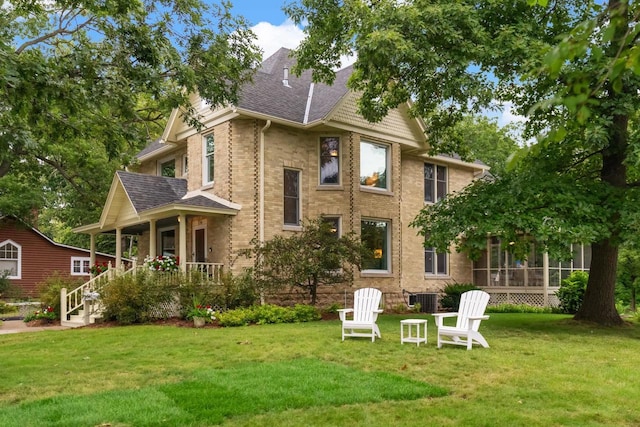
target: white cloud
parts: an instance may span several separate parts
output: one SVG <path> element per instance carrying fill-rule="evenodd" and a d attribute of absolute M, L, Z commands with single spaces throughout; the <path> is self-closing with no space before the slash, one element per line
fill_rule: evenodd
<path fill-rule="evenodd" d="M 502 104 L 502 112 L 498 119 L 498 125 L 502 127 L 509 123 L 520 122 L 526 122 L 527 118 L 524 116 L 518 115 L 512 112 L 513 105 L 510 101 L 506 103 Z"/>
<path fill-rule="evenodd" d="M 257 35 L 257 44 L 263 51 L 263 59 L 266 59 L 282 47 L 291 49 L 295 49 L 304 38 L 304 33 L 301 28 L 297 27 L 291 20 L 286 20 L 285 22 L 277 26 L 267 22 L 261 22 L 252 27 L 252 31 Z"/>
<path fill-rule="evenodd" d="M 297 48 L 301 41 L 304 39 L 305 35 L 302 29 L 294 24 L 292 20 L 288 19 L 280 25 L 274 25 L 268 22 L 261 22 L 251 28 L 257 37 L 257 45 L 263 50 L 263 59 L 266 59 L 282 47 L 293 49 Z M 356 56 L 352 55 L 350 56 L 344 56 L 340 59 L 342 60 L 341 69 L 355 62 Z"/>

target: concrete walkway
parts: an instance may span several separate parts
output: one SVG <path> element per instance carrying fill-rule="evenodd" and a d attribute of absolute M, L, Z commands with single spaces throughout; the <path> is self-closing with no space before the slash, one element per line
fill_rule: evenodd
<path fill-rule="evenodd" d="M 29 326 L 22 320 L 5 320 L 1 321 L 0 328 L 0 335 L 4 334 L 8 334 L 24 332 L 32 332 L 56 330 L 63 330 L 70 329 L 69 327 L 57 325 L 55 326 Z"/>

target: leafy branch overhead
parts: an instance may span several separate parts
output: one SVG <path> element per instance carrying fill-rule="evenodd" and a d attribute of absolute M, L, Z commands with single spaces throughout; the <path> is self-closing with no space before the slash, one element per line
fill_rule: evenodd
<path fill-rule="evenodd" d="M 171 109 L 181 107 L 184 117 L 193 122 L 199 118 L 189 102 L 189 94 L 198 93 L 213 107 L 237 101 L 239 87 L 250 78 L 260 56 L 253 42 L 255 38 L 242 18 L 232 16 L 228 2 L 210 5 L 200 1 L 166 1 L 130 0 L 73 2 L 16 0 L 4 4 L 0 9 L 0 181 L 0 207 L 8 213 L 16 186 L 30 190 L 72 192 L 76 199 L 85 199 L 89 207 L 103 200 L 108 187 L 104 181 L 113 175 L 108 172 L 131 163 L 133 154 L 160 134 Z M 31 204 L 42 205 L 47 201 L 42 196 L 31 198 Z M 101 170 L 102 179 L 95 180 L 93 169 Z M 45 189 L 43 181 L 56 187 Z"/>

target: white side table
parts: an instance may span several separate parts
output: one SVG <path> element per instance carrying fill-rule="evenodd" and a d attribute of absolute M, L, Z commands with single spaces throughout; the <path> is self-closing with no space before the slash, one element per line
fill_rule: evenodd
<path fill-rule="evenodd" d="M 401 325 L 401 344 L 404 344 L 406 342 L 411 343 L 416 343 L 417 347 L 421 342 L 427 344 L 427 319 L 406 319 L 400 321 Z M 407 330 L 407 334 L 405 337 L 405 326 Z M 421 324 L 423 326 L 421 329 Z"/>

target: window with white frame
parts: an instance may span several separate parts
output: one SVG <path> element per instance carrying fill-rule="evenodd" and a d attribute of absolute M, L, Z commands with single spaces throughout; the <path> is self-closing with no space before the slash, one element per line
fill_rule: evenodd
<path fill-rule="evenodd" d="M 71 275 L 90 275 L 90 257 L 71 257 Z"/>
<path fill-rule="evenodd" d="M 425 247 L 425 274 L 430 275 L 448 275 L 448 270 L 447 266 L 448 264 L 448 260 L 447 253 L 437 253 L 434 247 Z"/>
<path fill-rule="evenodd" d="M 300 224 L 300 171 L 292 169 L 288 169 L 284 168 L 284 225 L 299 226 Z"/>
<path fill-rule="evenodd" d="M 21 279 L 21 246 L 18 244 L 10 240 L 0 243 L 0 275 L 7 274 L 7 278 L 12 279 Z"/>
<path fill-rule="evenodd" d="M 373 272 L 390 272 L 390 233 L 391 229 L 389 221 L 373 219 L 363 219 L 361 222 L 361 241 L 371 256 L 363 258 L 363 270 Z"/>
<path fill-rule="evenodd" d="M 214 164 L 215 142 L 213 134 L 209 134 L 204 137 L 203 154 L 204 152 L 203 161 L 203 179 L 204 183 L 210 183 L 214 181 Z"/>
<path fill-rule="evenodd" d="M 182 156 L 182 176 L 185 177 L 187 176 L 188 172 L 188 154 L 187 156 L 186 154 Z"/>
<path fill-rule="evenodd" d="M 434 203 L 441 200 L 447 196 L 447 167 L 429 163 L 424 163 L 424 201 L 428 203 Z"/>
<path fill-rule="evenodd" d="M 390 148 L 388 145 L 362 141 L 360 145 L 360 183 L 362 187 L 380 189 L 385 190 L 389 190 Z"/>
<path fill-rule="evenodd" d="M 319 181 L 320 185 L 336 185 L 340 184 L 340 141 L 339 137 L 321 137 L 320 139 L 319 174 L 320 172 Z"/>

